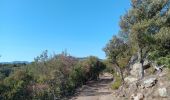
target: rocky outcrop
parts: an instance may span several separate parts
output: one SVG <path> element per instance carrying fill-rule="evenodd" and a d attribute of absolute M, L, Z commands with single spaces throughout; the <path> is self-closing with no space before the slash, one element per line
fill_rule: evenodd
<path fill-rule="evenodd" d="M 145 78 L 141 80 L 137 80 L 137 78 L 131 75 L 126 77 L 125 79 L 125 83 L 126 83 L 123 88 L 121 85 L 121 88 L 118 90 L 120 94 L 116 97 L 120 97 L 123 98 L 119 100 L 125 100 L 125 99 L 130 100 L 170 100 L 170 76 L 169 78 L 170 73 L 170 69 L 164 68 L 162 72 L 158 74 L 154 73 L 156 74 L 150 73 L 149 75 L 147 72 L 147 76 L 143 77 Z M 138 64 L 133 64 L 136 65 L 133 69 L 138 69 L 137 65 Z M 152 68 L 154 67 L 149 67 Z M 124 97 L 121 96 L 123 95 Z M 137 68 L 135 68 L 136 66 Z M 120 99 L 116 99 L 118 100 Z"/>
<path fill-rule="evenodd" d="M 134 63 L 130 65 L 131 67 L 130 74 L 134 77 L 139 78 L 140 76 L 140 75 L 142 68 L 142 64 L 139 62 L 135 62 L 137 63 Z M 150 61 L 146 59 L 145 58 L 143 65 L 144 69 L 146 69 L 150 67 L 151 65 L 151 61 Z"/>
<path fill-rule="evenodd" d="M 139 78 L 142 71 L 142 64 L 140 62 L 134 61 L 132 59 L 133 63 L 130 63 L 129 68 L 130 66 L 130 75 L 136 78 Z M 151 67 L 155 70 L 152 72 L 157 72 L 157 75 L 158 73 L 159 75 L 164 67 L 164 65 L 159 66 L 154 62 L 147 59 L 144 59 L 143 66 L 144 72 Z"/>

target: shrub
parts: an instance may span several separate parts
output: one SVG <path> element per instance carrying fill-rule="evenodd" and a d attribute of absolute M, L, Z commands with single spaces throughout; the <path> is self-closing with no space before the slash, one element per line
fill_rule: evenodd
<path fill-rule="evenodd" d="M 114 76 L 115 80 L 113 84 L 112 84 L 111 88 L 114 90 L 118 89 L 121 85 L 122 81 L 121 83 L 121 77 L 117 75 L 114 75 L 115 77 Z"/>
<path fill-rule="evenodd" d="M 83 69 L 84 69 L 86 74 L 85 77 L 86 75 L 86 80 L 94 80 L 98 79 L 99 73 L 106 68 L 105 64 L 100 61 L 97 57 L 91 56 L 89 57 L 82 62 Z"/>
<path fill-rule="evenodd" d="M 150 52 L 148 58 L 151 60 L 156 61 L 158 65 L 164 65 L 169 68 L 170 68 L 170 52 L 167 50 L 155 50 L 157 51 Z"/>
<path fill-rule="evenodd" d="M 30 64 L 26 67 L 22 69 L 23 70 L 19 69 L 14 70 L 13 74 L 11 74 L 0 82 L 0 99 L 7 100 L 29 99 L 53 100 L 51 99 L 55 98 L 61 99 L 63 98 L 72 95 L 77 87 L 79 87 L 86 83 L 89 80 L 94 80 L 98 78 L 99 74 L 105 67 L 105 65 L 98 58 L 94 57 L 89 57 L 86 59 L 80 60 L 74 57 L 70 56 L 65 53 L 57 55 L 55 55 L 50 58 L 48 57 L 47 52 L 48 51 L 46 51 L 36 58 L 34 62 Z M 1 77 L 3 77 L 2 74 Z"/>
<path fill-rule="evenodd" d="M 157 61 L 158 65 L 164 65 L 169 68 L 170 68 L 170 57 L 166 56 L 167 57 L 160 57 Z"/>
<path fill-rule="evenodd" d="M 26 98 L 29 99 L 29 95 L 30 95 L 28 91 L 27 90 L 27 86 L 30 82 L 31 79 L 32 81 L 32 77 L 28 75 L 25 71 L 21 70 L 18 70 L 10 76 L 8 77 L 4 80 L 3 81 L 1 84 L 1 87 L 4 87 L 2 88 L 1 89 L 1 94 L 0 98 L 2 98 L 4 100 L 15 100 L 22 99 Z M 2 90 L 4 88 L 5 90 Z"/>

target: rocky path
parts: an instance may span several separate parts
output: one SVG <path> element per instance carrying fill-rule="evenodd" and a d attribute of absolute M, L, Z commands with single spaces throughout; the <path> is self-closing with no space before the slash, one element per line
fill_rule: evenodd
<path fill-rule="evenodd" d="M 88 85 L 85 85 L 81 88 L 77 90 L 76 96 L 69 100 L 114 100 L 112 94 L 112 90 L 110 88 L 111 83 L 113 82 L 113 78 L 110 74 L 106 73 L 104 74 L 101 76 L 100 75 L 100 80 L 98 81 L 91 81 L 86 84 Z"/>

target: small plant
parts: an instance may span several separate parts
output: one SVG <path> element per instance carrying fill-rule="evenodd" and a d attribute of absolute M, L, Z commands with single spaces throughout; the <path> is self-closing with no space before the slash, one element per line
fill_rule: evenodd
<path fill-rule="evenodd" d="M 113 90 L 117 90 L 121 85 L 122 81 L 121 82 L 121 77 L 117 75 L 115 75 L 115 80 L 111 87 Z"/>
<path fill-rule="evenodd" d="M 167 57 L 160 57 L 157 61 L 158 65 L 164 65 L 169 68 L 170 68 L 170 59 L 167 55 Z"/>

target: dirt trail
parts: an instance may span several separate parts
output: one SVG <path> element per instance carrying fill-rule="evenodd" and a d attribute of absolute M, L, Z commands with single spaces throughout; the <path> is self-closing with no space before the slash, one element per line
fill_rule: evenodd
<path fill-rule="evenodd" d="M 98 81 L 91 81 L 86 84 L 88 85 L 85 85 L 81 88 L 77 90 L 77 92 L 76 96 L 69 100 L 114 100 L 112 94 L 112 90 L 110 88 L 111 83 L 113 82 L 113 78 L 110 74 L 106 73 L 104 74 L 101 76 L 100 75 L 100 80 Z"/>

